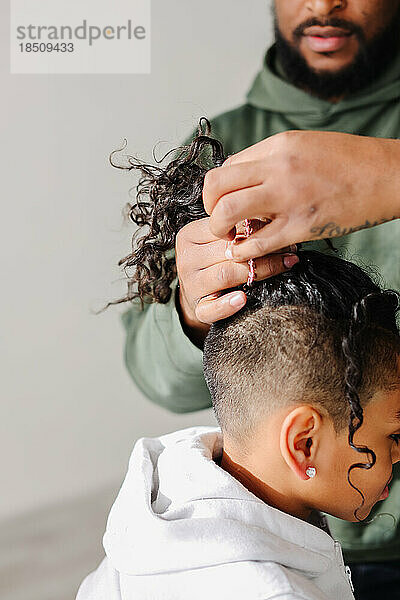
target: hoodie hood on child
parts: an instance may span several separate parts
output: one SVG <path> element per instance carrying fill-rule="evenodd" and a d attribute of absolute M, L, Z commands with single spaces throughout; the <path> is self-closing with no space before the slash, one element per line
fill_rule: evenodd
<path fill-rule="evenodd" d="M 109 516 L 104 542 L 107 557 L 96 571 L 85 580 L 80 589 L 77 600 L 183 600 L 192 599 L 266 600 L 271 598 L 283 600 L 325 600 L 332 599 L 351 600 L 353 596 L 344 565 L 340 547 L 326 532 L 315 526 L 270 507 L 214 462 L 222 454 L 222 436 L 219 428 L 196 427 L 155 438 L 141 438 L 135 445 L 130 461 L 127 475 Z"/>

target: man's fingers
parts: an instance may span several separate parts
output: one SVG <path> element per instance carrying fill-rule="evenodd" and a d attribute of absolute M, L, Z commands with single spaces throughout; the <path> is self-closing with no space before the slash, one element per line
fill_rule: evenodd
<path fill-rule="evenodd" d="M 227 235 L 234 225 L 246 219 L 258 219 L 261 212 L 265 217 L 275 217 L 276 209 L 272 204 L 266 207 L 266 190 L 264 185 L 259 185 L 254 187 L 238 190 L 225 195 L 219 200 L 211 214 L 209 225 L 212 234 L 220 238 L 227 239 Z M 267 223 L 264 228 L 269 226 Z"/>
<path fill-rule="evenodd" d="M 243 291 L 235 291 L 221 296 L 217 298 L 213 295 L 202 298 L 197 305 L 195 313 L 198 320 L 202 322 L 210 325 L 215 322 L 229 317 L 239 311 L 246 303 L 247 298 Z"/>
<path fill-rule="evenodd" d="M 230 243 L 227 247 L 225 254 L 226 258 L 232 259 L 240 263 L 255 258 L 274 253 L 283 246 L 295 244 L 302 239 L 292 239 L 295 237 L 291 231 L 290 239 L 284 228 L 284 224 L 280 219 L 276 219 L 270 224 L 259 231 L 253 234 L 248 238 L 238 243 Z"/>
<path fill-rule="evenodd" d="M 226 260 L 199 272 L 201 277 L 202 289 L 207 289 L 207 295 L 238 286 L 247 282 L 249 271 L 249 266 L 247 262 L 237 262 L 230 260 Z M 285 254 L 273 254 L 259 258 L 255 261 L 256 279 L 261 280 L 281 273 L 291 268 L 297 258 L 296 254 L 289 253 Z M 205 275 L 207 278 L 207 285 L 205 285 Z M 195 287 L 199 287 L 199 281 Z"/>
<path fill-rule="evenodd" d="M 195 311 L 196 318 L 203 323 L 210 324 L 233 315 L 241 309 L 246 303 L 246 295 L 241 289 L 221 295 L 217 291 L 208 295 L 200 300 L 197 305 Z M 276 254 L 265 257 L 256 261 L 256 266 L 257 280 L 261 280 L 276 274 L 289 270 L 299 260 L 296 254 L 289 253 L 281 255 Z M 235 287 L 247 281 L 249 270 L 247 262 L 243 265 L 232 262 L 225 264 L 215 265 L 213 269 L 208 269 L 208 271 L 215 270 L 219 271 L 220 280 L 215 287 L 221 288 L 221 276 L 224 280 L 222 283 L 226 288 L 227 283 L 231 287 Z"/>
<path fill-rule="evenodd" d="M 215 242 L 220 241 L 220 237 L 216 236 L 211 232 L 209 224 L 210 222 L 210 216 L 192 221 L 187 224 L 178 231 L 176 238 L 177 244 L 182 242 L 184 244 L 190 243 L 199 245 L 208 244 Z"/>
<path fill-rule="evenodd" d="M 285 248 L 273 251 L 271 254 L 275 254 L 277 253 L 282 254 L 293 253 L 297 253 L 298 247 L 296 244 L 291 244 L 293 245 L 287 246 Z"/>
<path fill-rule="evenodd" d="M 270 138 L 262 140 L 261 141 L 250 146 L 228 157 L 224 162 L 222 167 L 237 165 L 235 164 L 246 162 L 260 160 L 265 158 L 266 152 L 267 144 L 270 145 L 275 136 L 271 136 Z"/>
<path fill-rule="evenodd" d="M 224 167 L 220 167 L 212 169 L 206 173 L 204 181 L 203 194 L 203 201 L 206 212 L 210 215 L 218 202 L 224 195 L 245 188 L 249 188 L 261 184 L 265 177 L 265 165 L 255 162 L 250 164 L 246 163 L 236 164 L 230 168 Z"/>
<path fill-rule="evenodd" d="M 197 271 L 201 271 L 219 263 L 226 261 L 226 256 L 227 242 L 216 237 L 211 234 L 208 226 L 209 218 L 193 222 L 194 228 L 189 228 L 191 223 L 180 230 L 176 243 L 176 258 L 181 278 L 185 276 L 187 268 L 190 265 L 190 271 L 193 275 Z M 275 251 L 280 253 L 291 252 L 296 252 L 296 248 L 292 246 Z"/>
<path fill-rule="evenodd" d="M 192 266 L 195 266 L 196 270 L 202 271 L 227 260 L 226 251 L 228 246 L 226 241 L 218 239 L 217 241 L 201 245 L 201 252 L 199 252 L 199 247 L 195 245 L 190 251 L 193 255 Z M 297 247 L 293 245 L 285 248 L 276 250 L 274 253 L 279 253 L 283 254 L 297 251 Z M 232 242 L 228 245 L 231 246 Z"/>

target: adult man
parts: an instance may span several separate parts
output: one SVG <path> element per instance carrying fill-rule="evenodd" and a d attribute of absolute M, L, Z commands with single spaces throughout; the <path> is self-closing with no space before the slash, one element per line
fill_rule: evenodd
<path fill-rule="evenodd" d="M 296 260 L 294 253 L 286 250 L 293 244 L 312 241 L 310 247 L 325 248 L 321 238 L 334 237 L 335 246 L 353 260 L 377 265 L 388 286 L 400 290 L 400 145 L 396 139 L 400 134 L 400 0 L 275 0 L 276 44 L 268 51 L 263 68 L 249 91 L 246 104 L 213 120 L 213 134 L 221 138 L 230 157 L 223 166 L 206 175 L 203 200 L 210 217 L 191 224 L 181 230 L 175 247 L 180 287 L 169 304 L 148 306 L 142 313 L 135 306 L 123 316 L 127 331 L 126 361 L 129 370 L 138 385 L 151 400 L 176 412 L 188 412 L 210 406 L 210 399 L 202 376 L 201 347 L 210 323 L 233 314 L 245 304 L 246 298 L 243 292 L 224 294 L 225 290 L 246 282 L 248 272 L 247 259 L 256 258 L 257 278 L 264 278 L 281 272 Z M 353 570 L 364 575 L 357 589 L 360 598 L 395 597 L 399 590 L 400 532 L 389 517 L 382 516 L 368 525 L 348 525 L 330 521 L 334 535 L 341 541 L 349 561 L 362 565 Z M 229 244 L 234 226 L 243 219 L 258 217 L 270 220 L 269 224 L 241 244 Z M 394 478 L 390 498 L 377 509 L 400 518 L 400 478 Z"/>

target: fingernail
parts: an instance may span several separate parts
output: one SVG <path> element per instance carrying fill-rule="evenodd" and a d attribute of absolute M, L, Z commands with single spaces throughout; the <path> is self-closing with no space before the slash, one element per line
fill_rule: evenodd
<path fill-rule="evenodd" d="M 283 257 L 283 262 L 286 268 L 289 269 L 299 262 L 299 258 L 297 255 L 293 254 L 285 254 Z"/>
<path fill-rule="evenodd" d="M 225 256 L 228 260 L 232 260 L 233 258 L 233 256 L 231 248 L 228 246 L 225 251 Z"/>
<path fill-rule="evenodd" d="M 244 294 L 236 293 L 229 298 L 229 304 L 233 307 L 238 308 L 244 306 L 245 302 L 246 302 L 245 297 L 242 295 Z"/>

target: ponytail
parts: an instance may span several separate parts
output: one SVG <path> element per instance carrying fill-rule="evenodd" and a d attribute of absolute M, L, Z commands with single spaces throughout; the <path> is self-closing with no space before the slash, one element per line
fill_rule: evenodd
<path fill-rule="evenodd" d="M 221 142 L 210 137 L 211 127 L 209 121 L 204 117 L 199 121 L 198 132 L 190 145 L 179 148 L 177 156 L 165 167 L 148 165 L 131 156 L 127 156 L 128 166 L 115 165 L 114 155 L 122 150 L 115 150 L 110 156 L 110 163 L 116 168 L 140 171 L 141 175 L 137 188 L 136 202 L 129 206 L 129 219 L 141 228 L 147 226 L 149 232 L 137 239 L 138 232 L 133 236 L 131 253 L 120 260 L 118 264 L 123 267 L 126 273 L 133 272 L 132 276 L 128 278 L 128 293 L 124 298 L 108 304 L 115 304 L 132 300 L 139 297 L 142 302 L 150 302 L 167 303 L 172 295 L 170 286 L 176 275 L 176 266 L 173 251 L 178 231 L 190 222 L 209 216 L 204 209 L 202 198 L 204 176 L 209 169 L 221 165 L 225 159 Z M 174 150 L 169 152 L 158 163 L 162 162 Z"/>

